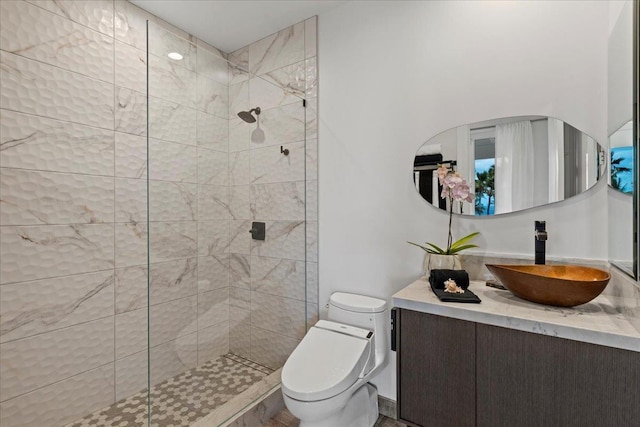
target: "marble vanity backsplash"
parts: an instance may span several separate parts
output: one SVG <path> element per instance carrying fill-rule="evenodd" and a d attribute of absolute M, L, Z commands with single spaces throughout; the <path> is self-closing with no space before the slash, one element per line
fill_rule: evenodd
<path fill-rule="evenodd" d="M 548 258 L 547 264 L 560 264 L 567 263 L 591 266 L 609 271 L 611 275 L 611 279 L 603 294 L 609 299 L 616 309 L 620 313 L 640 332 L 640 284 L 609 264 L 607 261 L 564 258 Z M 462 254 L 461 259 L 462 266 L 469 274 L 470 279 L 483 281 L 494 278 L 484 264 L 533 264 L 533 256 L 529 258 L 521 256 L 511 256 L 507 254 Z"/>

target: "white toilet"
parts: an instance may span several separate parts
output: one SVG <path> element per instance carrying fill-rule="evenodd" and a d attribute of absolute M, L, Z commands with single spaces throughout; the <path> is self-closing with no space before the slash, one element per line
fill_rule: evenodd
<path fill-rule="evenodd" d="M 384 367 L 388 347 L 389 317 L 386 301 L 366 296 L 337 292 L 330 297 L 328 321 L 320 320 L 309 331 L 287 360 L 282 370 L 281 381 L 285 405 L 293 415 L 301 420 L 300 427 L 372 427 L 378 418 L 377 389 L 367 382 Z"/>

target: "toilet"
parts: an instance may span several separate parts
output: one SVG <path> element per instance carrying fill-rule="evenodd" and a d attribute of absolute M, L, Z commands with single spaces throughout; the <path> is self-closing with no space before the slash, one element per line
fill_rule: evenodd
<path fill-rule="evenodd" d="M 376 388 L 367 382 L 385 366 L 389 332 L 389 314 L 386 301 L 366 296 L 339 292 L 335 292 L 330 296 L 328 320 L 320 320 L 310 329 L 283 366 L 281 378 L 282 391 L 286 407 L 296 417 L 300 419 L 300 427 L 373 427 L 378 417 L 378 396 Z"/>

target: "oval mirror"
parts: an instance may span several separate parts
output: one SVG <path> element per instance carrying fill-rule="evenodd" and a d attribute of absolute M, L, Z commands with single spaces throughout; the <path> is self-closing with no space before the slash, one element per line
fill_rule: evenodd
<path fill-rule="evenodd" d="M 596 184 L 605 172 L 605 153 L 600 145 L 591 137 L 559 119 L 542 116 L 519 116 L 491 120 L 460 126 L 441 133 L 430 139 L 419 148 L 415 156 L 413 173 L 416 190 L 433 207 L 448 211 L 447 200 L 440 197 L 442 189 L 435 171 L 442 164 L 457 173 L 475 190 L 474 202 L 456 202 L 453 208 L 454 213 L 477 216 L 486 216 L 514 212 L 563 200 L 584 192 Z"/>

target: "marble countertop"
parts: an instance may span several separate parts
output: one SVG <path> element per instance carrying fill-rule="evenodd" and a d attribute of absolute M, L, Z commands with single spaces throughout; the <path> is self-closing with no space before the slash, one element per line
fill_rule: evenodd
<path fill-rule="evenodd" d="M 621 314 L 617 312 L 613 304 L 602 294 L 587 304 L 569 308 L 553 307 L 529 302 L 516 297 L 509 291 L 486 287 L 483 281 L 471 281 L 469 289 L 483 301 L 479 304 L 441 302 L 432 291 L 426 279 L 422 277 L 392 296 L 392 302 L 395 307 L 518 330 L 585 342 L 628 350 L 640 352 L 640 332 Z"/>

